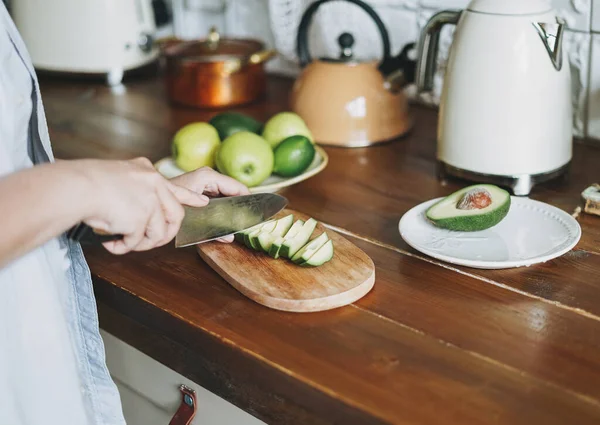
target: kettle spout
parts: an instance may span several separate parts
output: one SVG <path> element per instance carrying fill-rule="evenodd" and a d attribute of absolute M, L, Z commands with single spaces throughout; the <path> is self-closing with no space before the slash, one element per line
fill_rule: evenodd
<path fill-rule="evenodd" d="M 534 22 L 533 25 L 538 32 L 553 64 L 556 70 L 560 71 L 563 63 L 563 56 L 562 47 L 564 31 L 566 24 L 564 20 L 557 18 L 557 23 L 550 23 Z"/>

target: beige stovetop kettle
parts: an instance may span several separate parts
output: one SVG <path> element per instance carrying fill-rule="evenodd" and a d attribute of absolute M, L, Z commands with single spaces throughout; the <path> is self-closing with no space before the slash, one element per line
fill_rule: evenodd
<path fill-rule="evenodd" d="M 301 74 L 294 85 L 291 97 L 291 108 L 304 119 L 318 144 L 348 147 L 366 146 L 394 139 L 405 134 L 412 126 L 407 100 L 401 88 L 413 81 L 416 64 L 408 58 L 409 51 L 414 47 L 414 43 L 407 45 L 397 57 L 391 57 L 389 36 L 383 22 L 372 8 L 361 0 L 346 0 L 361 7 L 376 23 L 383 41 L 383 59 L 378 63 L 373 61 L 361 62 L 354 57 L 352 49 L 354 42 L 353 36 L 347 32 L 339 35 L 340 55 L 336 58 L 326 58 L 312 59 L 309 52 L 307 40 L 308 27 L 314 14 L 319 7 L 332 0 L 319 0 L 312 4 L 303 15 L 299 28 L 297 39 L 297 51 L 302 69 Z"/>

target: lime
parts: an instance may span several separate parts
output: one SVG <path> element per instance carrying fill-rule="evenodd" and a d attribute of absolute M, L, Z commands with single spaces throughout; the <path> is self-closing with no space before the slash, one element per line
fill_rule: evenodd
<path fill-rule="evenodd" d="M 278 175 L 285 177 L 292 177 L 297 176 L 304 172 L 313 161 L 315 154 L 315 149 L 311 140 L 304 136 L 300 135 L 295 135 L 286 138 L 274 149 L 274 168 L 273 172 Z"/>

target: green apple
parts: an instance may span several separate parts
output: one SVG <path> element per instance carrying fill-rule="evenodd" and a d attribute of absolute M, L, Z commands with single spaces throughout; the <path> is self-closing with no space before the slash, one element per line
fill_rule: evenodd
<path fill-rule="evenodd" d="M 220 172 L 233 178 L 239 181 L 248 187 L 257 186 L 270 176 L 273 170 L 274 162 L 274 154 L 269 144 L 260 136 L 248 131 L 241 131 L 230 136 L 223 141 L 217 152 L 216 159 L 217 168 Z"/>
<path fill-rule="evenodd" d="M 275 149 L 281 141 L 291 136 L 300 135 L 304 136 L 314 143 L 314 140 L 312 134 L 301 117 L 295 113 L 291 112 L 281 112 L 270 118 L 265 124 L 262 134 L 263 138 L 269 143 L 272 149 Z"/>
<path fill-rule="evenodd" d="M 220 144 L 220 139 L 217 130 L 210 124 L 203 122 L 198 122 L 185 125 L 175 133 L 172 143 L 172 156 L 177 166 L 185 172 L 189 172 L 204 166 L 214 168 L 214 160 L 216 151 Z"/>

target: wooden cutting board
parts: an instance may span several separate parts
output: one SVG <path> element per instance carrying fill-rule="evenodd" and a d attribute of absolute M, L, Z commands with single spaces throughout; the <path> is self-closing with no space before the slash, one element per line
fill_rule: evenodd
<path fill-rule="evenodd" d="M 312 235 L 311 239 L 325 231 L 334 244 L 334 256 L 329 262 L 317 267 L 301 267 L 284 258 L 274 259 L 265 253 L 256 251 L 236 242 L 229 244 L 213 241 L 197 245 L 199 255 L 216 271 L 235 288 L 248 297 L 258 303 L 274 309 L 295 312 L 312 312 L 332 309 L 355 302 L 370 291 L 375 282 L 375 269 L 371 258 L 355 245 L 334 231 L 326 228 L 319 223 Z M 289 214 L 294 214 L 294 220 L 299 219 L 306 221 L 309 217 L 304 214 L 290 210 L 284 210 L 274 218 L 280 218 Z"/>

